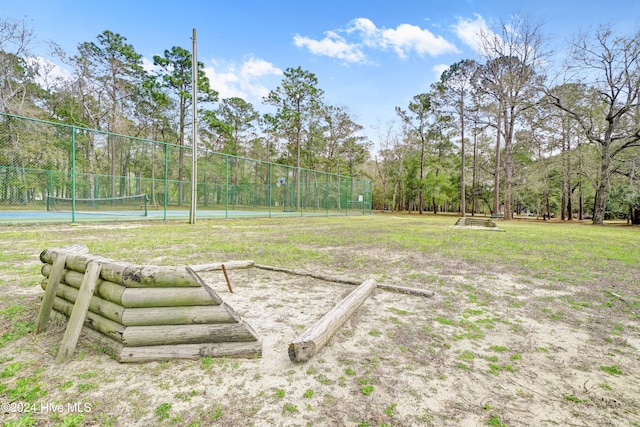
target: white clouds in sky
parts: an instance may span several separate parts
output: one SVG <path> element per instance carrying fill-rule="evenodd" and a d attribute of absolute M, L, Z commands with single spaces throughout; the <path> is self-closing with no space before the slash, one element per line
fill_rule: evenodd
<path fill-rule="evenodd" d="M 392 50 L 401 58 L 406 60 L 413 51 L 420 56 L 428 55 L 435 56 L 447 53 L 458 53 L 456 46 L 441 36 L 436 36 L 427 29 L 408 24 L 402 24 L 394 28 L 379 28 L 370 20 L 366 18 L 357 18 L 351 22 L 350 26 L 346 30 L 327 31 L 323 39 L 317 40 L 299 35 L 294 36 L 294 44 L 299 47 L 307 48 L 310 52 L 343 60 L 348 63 L 369 63 L 363 49 L 367 48 L 384 51 Z"/>
<path fill-rule="evenodd" d="M 367 46 L 384 49 L 390 48 L 395 51 L 398 56 L 405 59 L 411 51 L 415 51 L 420 56 L 428 55 L 435 56 L 446 53 L 455 53 L 459 51 L 456 47 L 441 36 L 436 36 L 427 29 L 423 29 L 417 26 L 408 24 L 402 24 L 394 29 L 377 28 L 373 22 L 365 18 L 357 18 L 353 24 L 353 30 L 359 31 Z"/>
<path fill-rule="evenodd" d="M 432 69 L 434 72 L 436 81 L 439 81 L 441 77 L 443 72 L 444 72 L 450 68 L 450 65 L 443 64 L 440 64 L 433 66 Z"/>
<path fill-rule="evenodd" d="M 482 16 L 475 14 L 473 19 L 458 17 L 458 20 L 456 24 L 452 26 L 453 30 L 461 41 L 470 47 L 476 52 L 481 54 L 483 50 L 482 39 L 482 35 L 492 35 L 498 37 L 489 27 L 487 23 Z"/>
<path fill-rule="evenodd" d="M 262 80 L 271 76 L 279 76 L 283 74 L 282 70 L 276 67 L 271 63 L 262 59 L 251 57 L 247 57 L 240 64 L 234 63 L 221 63 L 214 60 L 212 66 L 205 66 L 205 72 L 210 81 L 211 87 L 219 92 L 220 99 L 224 99 L 234 97 L 239 97 L 252 102 L 261 101 L 263 97 L 268 96 L 269 90 L 265 85 Z"/>
<path fill-rule="evenodd" d="M 294 39 L 294 44 L 299 47 L 305 47 L 314 54 L 323 55 L 343 60 L 349 63 L 361 63 L 366 62 L 365 56 L 358 44 L 350 44 L 342 37 L 334 31 L 328 31 L 325 38 L 321 40 L 315 40 L 295 34 Z"/>

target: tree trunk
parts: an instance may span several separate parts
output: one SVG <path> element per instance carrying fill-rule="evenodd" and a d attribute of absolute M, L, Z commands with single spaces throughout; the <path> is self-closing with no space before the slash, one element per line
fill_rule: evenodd
<path fill-rule="evenodd" d="M 501 116 L 499 112 L 497 116 L 497 121 L 496 132 L 497 130 L 496 143 L 495 161 L 494 172 L 493 213 L 497 215 L 500 211 L 500 202 L 499 198 L 500 190 L 500 164 L 501 136 Z"/>
<path fill-rule="evenodd" d="M 511 107 L 509 116 L 505 110 L 505 145 L 504 166 L 505 174 L 504 181 L 505 185 L 504 190 L 504 220 L 509 220 L 513 219 L 512 198 L 513 161 L 512 151 L 513 147 L 512 143 L 515 124 L 515 116 L 514 107 Z"/>
<path fill-rule="evenodd" d="M 602 153 L 601 156 L 601 163 L 599 180 L 600 181 L 596 190 L 593 219 L 592 223 L 595 225 L 603 225 L 604 221 L 607 199 L 610 187 L 610 178 L 611 170 L 610 172 L 611 158 L 609 153 L 610 145 L 604 142 L 601 146 Z"/>
<path fill-rule="evenodd" d="M 477 132 L 474 126 L 474 131 L 473 154 L 473 164 L 472 185 L 471 196 L 472 194 L 471 209 L 471 215 L 474 216 L 477 210 L 477 202 L 478 180 L 477 176 L 478 166 L 478 159 L 477 136 Z"/>
<path fill-rule="evenodd" d="M 422 129 L 420 129 L 421 141 L 421 146 L 420 169 L 419 193 L 419 214 L 423 214 L 423 187 L 422 189 L 424 174 L 424 167 L 425 145 L 425 139 L 423 134 Z"/>
<path fill-rule="evenodd" d="M 631 224 L 634 225 L 640 225 L 640 208 L 634 207 L 630 207 L 630 216 Z"/>

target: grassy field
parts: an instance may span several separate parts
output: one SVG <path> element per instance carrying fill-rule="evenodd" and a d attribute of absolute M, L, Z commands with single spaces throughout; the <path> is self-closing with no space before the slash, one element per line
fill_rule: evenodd
<path fill-rule="evenodd" d="M 141 425 L 228 426 L 264 425 L 443 426 L 473 425 L 506 426 L 550 425 L 609 426 L 640 426 L 640 228 L 616 224 L 596 227 L 581 223 L 526 221 L 499 222 L 500 232 L 452 228 L 456 218 L 446 215 L 386 215 L 360 217 L 204 220 L 195 225 L 175 222 L 144 222 L 0 227 L 0 400 L 4 425 L 121 426 Z M 81 339 L 74 360 L 62 366 L 53 364 L 64 329 L 64 320 L 54 320 L 46 333 L 33 337 L 32 328 L 42 292 L 39 255 L 41 250 L 73 243 L 85 243 L 93 254 L 140 264 L 183 265 L 243 259 L 293 269 L 432 290 L 437 294 L 431 299 L 378 290 L 315 358 L 303 365 L 289 362 L 285 346 L 317 318 L 317 313 L 300 315 L 310 305 L 326 311 L 353 287 L 253 270 L 231 275 L 239 292 L 221 295 L 262 335 L 265 345 L 262 359 L 209 359 L 128 365 L 118 364 L 92 342 Z M 17 414 L 18 402 L 32 410 Z M 210 282 L 219 278 L 202 276 Z"/>

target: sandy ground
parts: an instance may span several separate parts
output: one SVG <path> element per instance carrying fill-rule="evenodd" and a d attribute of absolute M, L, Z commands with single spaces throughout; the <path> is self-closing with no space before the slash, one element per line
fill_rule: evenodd
<path fill-rule="evenodd" d="M 147 426 L 156 425 L 225 426 L 640 426 L 640 337 L 638 325 L 620 312 L 628 306 L 613 298 L 611 310 L 591 309 L 578 290 L 500 271 L 479 271 L 458 261 L 439 271 L 431 270 L 426 260 L 397 256 L 397 270 L 389 269 L 383 277 L 355 271 L 349 276 L 360 281 L 370 277 L 389 284 L 427 288 L 437 291 L 432 299 L 377 289 L 316 356 L 304 364 L 292 363 L 288 356 L 287 345 L 353 290 L 354 286 L 256 269 L 229 271 L 234 293 L 229 293 L 220 271 L 200 274 L 263 338 L 263 356 L 258 359 L 213 359 L 127 364 L 119 364 L 86 339 L 80 340 L 75 359 L 60 367 L 52 362 L 65 327 L 64 320 L 54 320 L 45 334 L 35 337 L 29 335 L 0 347 L 0 371 L 19 361 L 24 366 L 17 375 L 2 378 L 2 402 L 14 401 L 20 378 L 28 376 L 47 393 L 34 400 L 47 404 L 87 403 L 91 411 L 36 411 L 31 415 L 37 425 L 70 425 L 71 415 L 81 416 L 80 425 Z M 23 318 L 34 317 L 41 288 L 17 286 L 14 277 L 3 277 L 3 291 L 32 307 Z M 17 421 L 22 414 L 4 413 L 3 422 Z M 394 254 L 352 254 L 388 258 Z M 413 271 L 406 271 L 406 265 L 421 266 Z M 426 276 L 432 284 L 424 286 Z M 620 325 L 612 331 L 609 324 Z"/>

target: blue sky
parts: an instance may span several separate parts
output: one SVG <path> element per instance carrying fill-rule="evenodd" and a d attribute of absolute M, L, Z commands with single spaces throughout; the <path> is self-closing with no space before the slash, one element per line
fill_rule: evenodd
<path fill-rule="evenodd" d="M 325 94 L 325 103 L 347 107 L 356 121 L 365 127 L 365 133 L 376 144 L 378 128 L 385 129 L 395 118 L 394 106 L 405 107 L 414 95 L 427 91 L 444 67 L 462 59 L 476 57 L 473 49 L 474 33 L 480 27 L 494 28 L 499 19 L 507 20 L 515 13 L 529 17 L 534 22 L 541 23 L 558 60 L 573 34 L 603 24 L 610 24 L 616 30 L 627 32 L 640 24 L 640 2 L 633 0 L 606 2 L 590 0 L 524 0 L 520 1 L 444 0 L 367 0 L 320 0 L 316 1 L 252 0 L 168 1 L 112 0 L 108 2 L 68 0 L 5 0 L 0 11 L 0 18 L 27 19 L 35 31 L 34 54 L 50 58 L 47 45 L 52 40 L 71 53 L 80 42 L 93 41 L 105 29 L 121 34 L 148 60 L 173 46 L 181 46 L 190 50 L 192 29 L 197 28 L 198 59 L 204 63 L 213 86 L 223 97 L 241 96 L 262 111 L 261 98 L 280 84 L 283 69 L 300 66 L 316 75 Z"/>

